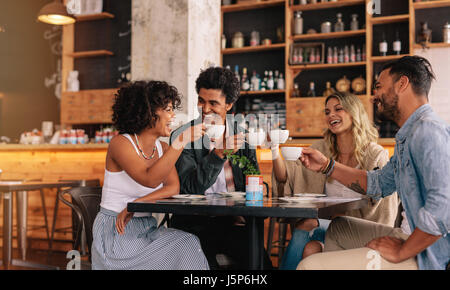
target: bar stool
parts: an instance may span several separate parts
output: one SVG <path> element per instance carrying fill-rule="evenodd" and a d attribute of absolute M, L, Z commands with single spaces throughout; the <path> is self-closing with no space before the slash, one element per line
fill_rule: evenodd
<path fill-rule="evenodd" d="M 41 188 L 40 192 L 41 204 L 43 210 L 44 220 L 44 225 L 30 228 L 29 229 L 27 221 L 28 217 L 28 191 L 16 191 L 16 204 L 17 226 L 17 232 L 18 246 L 20 250 L 21 254 L 22 260 L 26 260 L 27 246 L 27 233 L 29 230 L 33 230 L 42 228 L 46 228 L 47 239 L 50 240 L 50 232 L 48 222 L 47 214 L 46 210 L 45 197 L 43 190 Z M 38 182 L 43 180 L 41 179 L 21 179 L 13 180 L 9 179 L 7 180 L 0 180 L 3 182 L 16 182 L 20 183 L 27 182 Z"/>
<path fill-rule="evenodd" d="M 77 214 L 72 210 L 72 226 L 68 227 L 60 228 L 56 229 L 56 221 L 58 212 L 59 202 L 61 201 L 58 193 L 55 200 L 52 228 L 51 233 L 49 241 L 49 250 L 48 259 L 51 256 L 54 239 L 55 232 L 62 232 L 66 233 L 71 232 L 72 234 L 72 242 L 74 246 L 80 245 L 81 253 L 82 255 L 86 255 L 86 246 L 87 244 L 85 231 L 83 231 L 78 239 L 75 233 L 74 228 L 78 228 L 80 226 L 78 221 L 76 217 Z M 79 183 L 79 187 L 96 187 L 100 186 L 100 179 L 91 179 L 87 180 L 58 180 L 64 182 L 68 182 L 75 181 Z"/>

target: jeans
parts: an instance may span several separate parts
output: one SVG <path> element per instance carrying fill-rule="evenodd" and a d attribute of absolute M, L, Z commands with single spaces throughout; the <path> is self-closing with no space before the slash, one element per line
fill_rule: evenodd
<path fill-rule="evenodd" d="M 323 243 L 325 239 L 325 234 L 331 220 L 319 219 L 319 226 L 310 232 L 298 229 L 294 229 L 291 239 L 284 255 L 280 266 L 280 270 L 296 270 L 297 266 L 303 258 L 303 252 L 305 247 L 307 243 L 314 240 L 319 241 Z"/>

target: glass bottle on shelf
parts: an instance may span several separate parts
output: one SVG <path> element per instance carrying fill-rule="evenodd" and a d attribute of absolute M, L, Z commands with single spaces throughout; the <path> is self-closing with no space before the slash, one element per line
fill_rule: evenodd
<path fill-rule="evenodd" d="M 328 64 L 332 64 L 333 62 L 333 49 L 330 47 L 328 47 L 327 58 L 327 62 Z"/>
<path fill-rule="evenodd" d="M 358 47 L 357 50 L 356 56 L 356 60 L 357 62 L 361 62 L 362 60 L 361 48 Z"/>
<path fill-rule="evenodd" d="M 275 70 L 274 75 L 274 89 L 278 87 L 279 73 L 279 71 L 277 70 Z"/>
<path fill-rule="evenodd" d="M 283 77 L 283 75 L 284 74 L 280 73 L 277 83 L 277 89 L 280 90 L 284 90 L 285 88 L 285 81 Z"/>
<path fill-rule="evenodd" d="M 237 78 L 238 82 L 240 83 L 241 78 L 240 77 L 239 70 L 239 66 L 237 65 L 235 65 L 235 69 L 234 73 L 236 78 Z"/>
<path fill-rule="evenodd" d="M 272 90 L 274 89 L 274 85 L 273 72 L 271 71 L 269 71 L 269 76 L 267 82 L 267 90 Z"/>
<path fill-rule="evenodd" d="M 353 31 L 358 30 L 359 28 L 359 23 L 357 17 L 358 19 L 358 14 L 352 14 L 351 29 Z"/>
<path fill-rule="evenodd" d="M 310 82 L 310 87 L 307 94 L 307 97 L 315 97 L 316 95 L 315 90 L 315 86 L 314 82 Z"/>
<path fill-rule="evenodd" d="M 350 48 L 350 62 L 354 62 L 356 61 L 355 46 L 352 44 Z"/>
<path fill-rule="evenodd" d="M 304 62 L 303 53 L 303 48 L 299 48 L 298 53 L 298 64 L 300 64 Z"/>
<path fill-rule="evenodd" d="M 346 63 L 350 62 L 350 54 L 348 45 L 346 45 L 344 49 L 344 62 Z"/>
<path fill-rule="evenodd" d="M 336 32 L 343 32 L 344 30 L 344 23 L 342 21 L 342 13 L 338 13 L 337 16 L 337 21 L 334 26 L 335 33 Z"/>
<path fill-rule="evenodd" d="M 337 47 L 334 47 L 333 52 L 333 63 L 336 64 L 338 63 L 338 51 Z"/>
<path fill-rule="evenodd" d="M 243 91 L 247 91 L 250 90 L 250 84 L 247 74 L 247 68 L 244 67 L 243 69 L 242 82 L 241 88 Z"/>
<path fill-rule="evenodd" d="M 312 48 L 310 49 L 309 62 L 309 63 L 314 64 L 316 62 L 315 59 L 315 50 L 316 49 Z"/>
<path fill-rule="evenodd" d="M 399 36 L 399 32 L 400 31 L 396 30 L 396 38 L 394 42 L 393 43 L 393 48 L 394 52 L 398 55 L 400 55 L 401 49 L 401 41 Z"/>
<path fill-rule="evenodd" d="M 388 44 L 386 40 L 385 33 L 383 32 L 382 40 L 379 44 L 379 49 L 380 53 L 382 56 L 386 56 L 388 51 Z"/>
<path fill-rule="evenodd" d="M 300 11 L 296 11 L 294 17 L 294 35 L 299 35 L 303 34 L 303 23 L 302 12 Z"/>
<path fill-rule="evenodd" d="M 253 75 L 251 79 L 252 86 L 254 91 L 259 91 L 260 89 L 260 80 L 258 76 L 257 75 L 256 71 L 253 71 Z"/>
<path fill-rule="evenodd" d="M 340 48 L 338 58 L 338 63 L 343 63 L 344 61 L 344 52 L 342 48 Z"/>
<path fill-rule="evenodd" d="M 315 62 L 317 63 L 321 63 L 321 59 L 320 50 L 319 48 L 316 49 Z"/>
<path fill-rule="evenodd" d="M 335 90 L 331 87 L 331 83 L 330 82 L 326 82 L 326 89 L 323 93 L 323 97 L 327 97 L 335 93 Z"/>
<path fill-rule="evenodd" d="M 295 82 L 294 87 L 292 94 L 292 98 L 299 98 L 300 96 L 299 86 L 297 82 L 296 84 Z"/>
<path fill-rule="evenodd" d="M 298 64 L 299 62 L 298 56 L 299 58 L 298 52 L 299 54 L 298 49 L 295 49 L 292 56 L 292 60 L 293 64 Z"/>

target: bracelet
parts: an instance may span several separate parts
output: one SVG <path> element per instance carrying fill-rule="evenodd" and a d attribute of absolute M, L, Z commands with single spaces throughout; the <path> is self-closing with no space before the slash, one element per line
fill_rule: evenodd
<path fill-rule="evenodd" d="M 333 160 L 332 165 L 330 169 L 326 175 L 328 179 L 329 176 L 330 177 L 334 170 L 336 162 Z"/>
<path fill-rule="evenodd" d="M 333 168 L 334 169 L 335 162 L 331 157 L 327 167 L 326 168 L 322 173 L 326 175 L 327 175 L 327 177 L 329 176 L 330 172 L 330 170 L 331 172 Z"/>
<path fill-rule="evenodd" d="M 328 161 L 326 166 L 321 169 L 322 174 L 326 174 L 327 173 L 331 163 L 332 159 L 330 158 Z"/>

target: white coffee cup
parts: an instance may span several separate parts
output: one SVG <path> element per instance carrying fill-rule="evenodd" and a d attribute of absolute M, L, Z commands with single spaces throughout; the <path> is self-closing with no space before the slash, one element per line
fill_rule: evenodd
<path fill-rule="evenodd" d="M 225 130 L 225 125 L 213 125 L 209 124 L 211 125 L 206 125 L 206 133 L 211 139 L 215 139 L 220 138 L 223 134 Z"/>
<path fill-rule="evenodd" d="M 281 153 L 285 160 L 294 161 L 298 160 L 300 157 L 302 153 L 303 147 L 281 147 Z"/>
<path fill-rule="evenodd" d="M 271 130 L 269 136 L 270 134 L 271 143 L 274 144 L 282 144 L 286 142 L 289 137 L 289 130 L 282 130 L 278 129 L 276 130 Z"/>
<path fill-rule="evenodd" d="M 249 145 L 254 146 L 259 146 L 263 144 L 266 136 L 266 133 L 261 129 L 255 132 L 254 130 L 250 130 L 248 134 L 248 141 Z"/>

